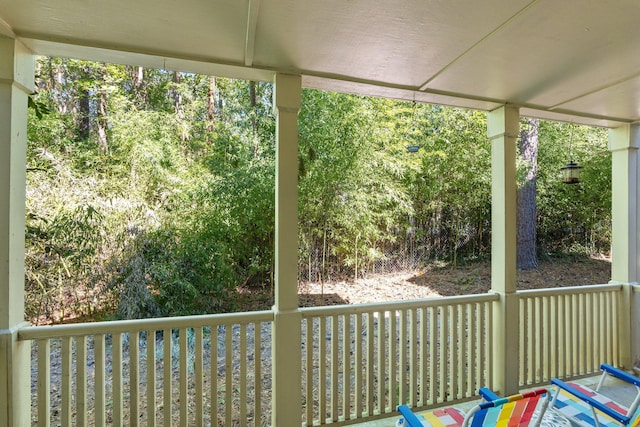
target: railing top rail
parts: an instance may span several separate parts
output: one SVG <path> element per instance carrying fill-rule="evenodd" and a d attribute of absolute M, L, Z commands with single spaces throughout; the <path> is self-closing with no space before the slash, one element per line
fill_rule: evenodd
<path fill-rule="evenodd" d="M 448 297 L 441 297 L 425 299 L 397 301 L 366 304 L 342 305 L 315 307 L 308 307 L 300 309 L 303 318 L 348 314 L 358 314 L 385 311 L 413 309 L 421 308 L 447 306 L 474 303 L 492 302 L 499 300 L 499 295 L 491 293 L 479 294 Z"/>
<path fill-rule="evenodd" d="M 530 297 L 541 296 L 560 295 L 577 294 L 594 293 L 612 291 L 618 291 L 622 289 L 622 284 L 618 283 L 614 283 L 610 284 L 603 284 L 583 286 L 577 286 L 531 290 L 521 290 L 516 292 L 519 297 Z"/>
<path fill-rule="evenodd" d="M 31 326 L 20 329 L 18 335 L 18 340 L 29 340 L 91 335 L 147 331 L 154 331 L 167 329 L 242 324 L 257 322 L 272 322 L 274 313 L 268 309 L 263 311 L 202 315 L 126 320 L 44 326 Z"/>

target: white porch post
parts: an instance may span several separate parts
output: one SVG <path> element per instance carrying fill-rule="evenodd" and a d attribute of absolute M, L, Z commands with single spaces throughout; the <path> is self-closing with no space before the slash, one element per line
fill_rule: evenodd
<path fill-rule="evenodd" d="M 491 269 L 492 291 L 500 295 L 500 300 L 495 306 L 493 319 L 493 387 L 504 395 L 517 393 L 519 386 L 519 365 L 518 361 L 519 349 L 519 307 L 516 290 L 516 142 L 519 132 L 519 111 L 517 107 L 507 105 L 488 113 L 488 136 L 491 140 L 492 160 L 492 223 L 491 242 L 492 250 Z"/>
<path fill-rule="evenodd" d="M 30 343 L 17 342 L 17 330 L 24 325 L 24 243 L 26 167 L 27 95 L 33 91 L 34 69 L 34 60 L 32 55 L 22 44 L 11 38 L 0 36 L 0 425 L 9 427 L 30 425 L 30 391 L 29 387 Z"/>
<path fill-rule="evenodd" d="M 274 93 L 274 106 L 277 117 L 276 130 L 276 162 L 275 287 L 275 296 L 272 353 L 272 426 L 300 426 L 301 420 L 301 314 L 298 308 L 297 279 L 297 256 L 298 252 L 297 225 L 298 125 L 297 118 L 301 100 L 301 76 L 279 74 L 275 76 Z"/>
<path fill-rule="evenodd" d="M 622 309 L 619 315 L 618 325 L 619 334 L 618 338 L 621 366 L 630 369 L 634 360 L 640 358 L 640 328 L 636 327 L 638 321 L 632 323 L 631 318 L 639 315 L 635 313 L 640 304 L 632 304 L 634 299 L 640 298 L 640 294 L 633 295 L 631 291 L 631 285 L 638 283 L 640 265 L 638 257 L 640 253 L 639 247 L 640 243 L 639 228 L 640 221 L 639 188 L 639 162 L 640 134 L 638 125 L 625 125 L 609 131 L 609 148 L 612 154 L 612 254 L 611 277 L 612 282 L 622 283 L 624 287 L 621 304 Z M 636 310 L 631 310 L 635 306 Z"/>

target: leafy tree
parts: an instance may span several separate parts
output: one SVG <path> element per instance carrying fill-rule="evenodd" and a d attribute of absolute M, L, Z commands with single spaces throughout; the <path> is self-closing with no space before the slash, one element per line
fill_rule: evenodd
<path fill-rule="evenodd" d="M 104 310 L 125 318 L 235 310 L 240 291 L 273 289 L 275 126 L 271 102 L 273 85 L 169 71 L 57 58 L 37 58 L 37 93 L 30 98 L 26 234 L 28 315 L 34 320 L 40 315 L 56 321 L 68 316 L 63 307 L 91 317 Z M 433 260 L 460 262 L 487 256 L 490 239 L 491 148 L 486 136 L 486 116 L 483 112 L 304 89 L 299 121 L 299 232 L 301 277 L 323 280 L 339 274 L 357 278 L 381 268 L 417 268 Z M 574 251 L 590 253 L 607 250 L 610 237 L 610 158 L 605 146 L 606 136 L 601 129 L 575 127 L 573 152 L 583 167 L 583 183 L 571 187 L 560 183 L 559 170 L 566 162 L 569 125 L 540 121 L 537 180 L 537 240 L 539 252 Z M 407 153 L 408 145 L 420 146 L 416 153 Z"/>

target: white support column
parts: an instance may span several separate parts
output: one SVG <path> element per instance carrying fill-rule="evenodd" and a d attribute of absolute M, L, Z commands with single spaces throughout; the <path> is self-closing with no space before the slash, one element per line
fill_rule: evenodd
<path fill-rule="evenodd" d="M 24 325 L 24 245 L 26 166 L 27 95 L 33 91 L 34 69 L 34 60 L 32 54 L 19 42 L 11 38 L 0 36 L 0 425 L 9 427 L 30 425 L 30 344 L 17 342 L 17 330 Z"/>
<path fill-rule="evenodd" d="M 519 366 L 518 361 L 519 347 L 519 306 L 516 291 L 516 219 L 517 215 L 516 192 L 516 142 L 519 132 L 519 108 L 512 106 L 505 106 L 488 113 L 488 136 L 491 141 L 492 157 L 492 260 L 492 291 L 500 295 L 500 300 L 494 309 L 493 326 L 494 335 L 493 348 L 493 387 L 503 395 L 518 393 L 519 383 Z"/>
<path fill-rule="evenodd" d="M 301 314 L 298 308 L 297 279 L 297 263 L 298 245 L 297 226 L 298 128 L 297 118 L 301 100 L 301 76 L 277 74 L 275 78 L 274 91 L 274 106 L 277 117 L 276 130 L 276 183 L 275 266 L 275 295 L 272 351 L 272 426 L 299 426 L 301 422 Z"/>
<path fill-rule="evenodd" d="M 639 294 L 633 295 L 631 291 L 631 285 L 636 284 L 640 273 L 639 247 L 640 243 L 639 229 L 640 219 L 639 203 L 640 177 L 638 169 L 639 165 L 640 131 L 638 125 L 625 125 L 609 131 L 609 148 L 612 154 L 612 251 L 611 282 L 623 283 L 624 289 L 621 304 L 622 309 L 619 315 L 618 327 L 619 333 L 618 340 L 622 367 L 630 369 L 633 361 L 640 358 L 640 329 L 631 322 L 633 306 L 640 307 L 638 304 L 632 304 L 634 298 L 640 298 Z"/>

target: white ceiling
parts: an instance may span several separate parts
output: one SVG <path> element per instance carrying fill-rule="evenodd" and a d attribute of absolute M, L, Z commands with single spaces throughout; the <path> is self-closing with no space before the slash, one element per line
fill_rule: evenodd
<path fill-rule="evenodd" d="M 19 38 L 37 54 L 69 56 L 102 61 L 174 69 L 247 79 L 271 80 L 274 72 L 302 74 L 304 86 L 309 87 L 490 110 L 508 102 L 520 106 L 523 115 L 613 127 L 640 120 L 640 0 L 148 0 L 0 0 L 0 33 Z"/>

